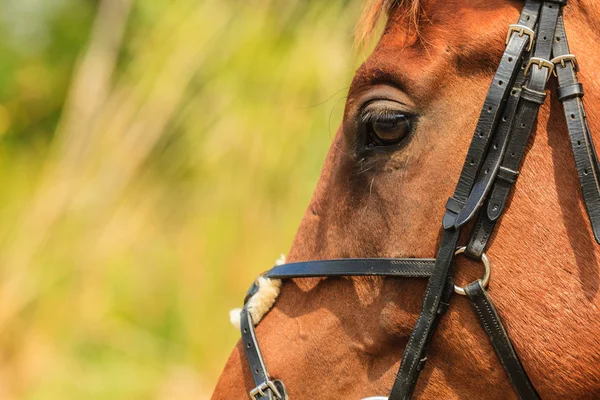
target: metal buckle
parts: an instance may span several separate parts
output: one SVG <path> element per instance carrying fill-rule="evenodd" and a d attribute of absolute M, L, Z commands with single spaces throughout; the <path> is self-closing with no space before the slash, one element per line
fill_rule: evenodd
<path fill-rule="evenodd" d="M 481 279 L 483 288 L 487 288 L 490 280 L 491 272 L 491 265 L 487 256 L 484 252 L 481 256 L 481 260 L 485 269 L 484 275 L 482 279 Z M 464 287 L 459 287 L 454 284 L 454 289 L 456 293 L 462 295 L 466 295 Z M 466 246 L 459 247 L 455 252 L 455 255 L 463 254 L 466 250 Z"/>
<path fill-rule="evenodd" d="M 257 400 L 256 396 L 261 395 L 259 396 L 264 396 L 267 394 L 263 391 L 270 389 L 272 392 L 276 400 L 281 400 L 283 399 L 281 394 L 276 387 L 273 381 L 267 380 L 267 381 L 256 387 L 249 392 L 250 398 L 253 400 Z"/>
<path fill-rule="evenodd" d="M 508 45 L 513 32 L 517 32 L 521 38 L 525 33 L 529 37 L 529 41 L 527 51 L 531 51 L 534 41 L 535 36 L 535 32 L 531 29 L 526 26 L 518 24 L 511 24 L 509 28 L 506 39 L 505 44 Z"/>
<path fill-rule="evenodd" d="M 551 61 L 543 58 L 537 57 L 531 57 L 525 69 L 524 74 L 527 76 L 531 66 L 534 64 L 538 66 L 539 69 L 543 69 L 541 68 L 546 67 L 549 69 L 548 79 L 550 78 L 554 70 L 554 68 L 555 64 Z"/>
<path fill-rule="evenodd" d="M 566 61 L 571 61 L 573 65 L 574 71 L 577 72 L 579 71 L 579 65 L 577 61 L 576 56 L 572 54 L 565 54 L 567 55 L 558 56 L 552 59 L 551 62 L 555 65 L 554 74 L 556 77 L 557 75 L 556 71 L 556 67 L 559 63 L 563 67 L 561 68 L 566 68 Z"/>

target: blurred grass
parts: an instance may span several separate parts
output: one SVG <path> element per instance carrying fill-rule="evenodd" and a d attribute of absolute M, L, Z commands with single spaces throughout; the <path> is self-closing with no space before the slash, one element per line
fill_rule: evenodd
<path fill-rule="evenodd" d="M 345 94 L 358 59 L 352 47 L 352 32 L 363 1 L 321 0 L 152 0 L 6 0 L 0 3 L 0 304 L 0 399 L 207 399 L 239 332 L 228 324 L 228 310 L 239 305 L 250 282 L 288 248 L 315 185 L 323 160 L 342 113 Z"/>

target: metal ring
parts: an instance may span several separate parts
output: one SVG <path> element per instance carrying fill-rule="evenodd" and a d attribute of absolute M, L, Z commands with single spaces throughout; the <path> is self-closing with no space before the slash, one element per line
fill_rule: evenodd
<path fill-rule="evenodd" d="M 487 256 L 485 253 L 482 253 L 481 260 L 485 269 L 484 275 L 482 279 L 481 279 L 483 288 L 487 288 L 490 280 L 491 272 L 491 265 Z M 454 284 L 454 289 L 457 294 L 462 295 L 466 295 L 464 287 L 460 287 Z M 466 246 L 458 248 L 455 252 L 455 256 L 462 254 L 466 251 Z"/>

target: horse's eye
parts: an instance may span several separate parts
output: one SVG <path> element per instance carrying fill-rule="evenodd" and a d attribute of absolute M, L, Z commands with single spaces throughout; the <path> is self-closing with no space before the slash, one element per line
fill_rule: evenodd
<path fill-rule="evenodd" d="M 382 115 L 383 118 L 371 122 L 369 128 L 369 133 L 375 145 L 386 146 L 396 144 L 406 137 L 407 137 L 410 132 L 410 120 L 403 114 L 395 114 L 391 115 Z"/>
<path fill-rule="evenodd" d="M 366 140 L 367 148 L 371 148 L 379 146 L 388 146 L 397 144 L 408 136 L 411 131 L 411 122 L 409 117 L 403 113 L 387 110 L 384 112 L 368 115 L 364 120 L 366 132 Z"/>

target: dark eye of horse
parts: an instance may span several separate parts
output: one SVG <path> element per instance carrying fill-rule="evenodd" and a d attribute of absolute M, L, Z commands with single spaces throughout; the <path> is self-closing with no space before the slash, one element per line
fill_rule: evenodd
<path fill-rule="evenodd" d="M 408 136 L 411 131 L 411 122 L 409 117 L 402 113 L 394 111 L 387 111 L 373 115 L 367 115 L 364 120 L 366 132 L 366 144 L 367 148 L 371 148 L 381 146 L 389 146 L 397 144 Z"/>

